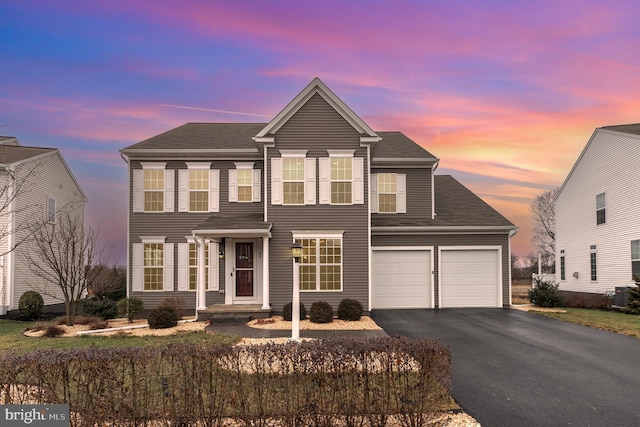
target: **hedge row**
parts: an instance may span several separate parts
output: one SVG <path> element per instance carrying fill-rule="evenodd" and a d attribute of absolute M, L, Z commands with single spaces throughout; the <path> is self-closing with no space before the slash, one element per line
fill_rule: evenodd
<path fill-rule="evenodd" d="M 450 385 L 450 353 L 448 348 L 432 340 L 411 340 L 403 338 L 382 338 L 364 342 L 349 340 L 321 340 L 289 345 L 272 344 L 245 346 L 183 344 L 151 348 L 133 348 L 50 350 L 0 356 L 0 404 L 38 403 L 68 403 L 75 415 L 72 425 L 125 426 L 152 425 L 219 425 L 231 419 L 245 425 L 264 425 L 275 420 L 280 425 L 333 425 L 338 420 L 347 425 L 361 424 L 383 426 L 392 413 L 404 425 L 426 425 L 428 413 L 451 408 Z"/>

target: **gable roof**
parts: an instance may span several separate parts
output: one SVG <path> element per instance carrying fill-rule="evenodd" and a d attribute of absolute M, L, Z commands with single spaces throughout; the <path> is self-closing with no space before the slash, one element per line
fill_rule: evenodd
<path fill-rule="evenodd" d="M 630 138 L 640 139 L 640 124 L 626 124 L 624 125 L 619 125 L 605 126 L 598 128 L 596 128 L 578 157 L 556 194 L 554 201 L 557 200 L 577 167 L 597 135 L 601 132 L 611 132 L 626 133 Z M 640 145 L 640 140 L 638 142 Z"/>
<path fill-rule="evenodd" d="M 57 151 L 56 149 L 50 148 L 30 147 L 0 144 L 0 164 L 7 166 L 33 158 L 50 152 Z"/>
<path fill-rule="evenodd" d="M 349 123 L 357 132 L 361 134 L 361 142 L 366 143 L 377 142 L 379 137 L 364 121 L 339 98 L 316 76 L 296 97 L 261 130 L 255 136 L 254 141 L 264 143 L 272 143 L 274 139 L 273 135 L 313 96 L 318 94 Z"/>
<path fill-rule="evenodd" d="M 516 226 L 488 204 L 450 175 L 434 175 L 435 205 L 436 219 L 426 218 L 417 218 L 410 216 L 405 217 L 398 215 L 377 215 L 372 218 L 372 227 L 416 228 L 422 228 L 426 231 L 442 229 L 453 230 L 458 229 L 466 231 L 481 230 L 517 230 Z"/>
<path fill-rule="evenodd" d="M 16 137 L 0 137 L 0 167 L 15 167 L 22 163 L 42 157 L 53 155 L 57 155 L 60 160 L 78 189 L 84 201 L 87 202 L 88 198 L 60 152 L 57 148 L 50 148 L 21 146 Z"/>

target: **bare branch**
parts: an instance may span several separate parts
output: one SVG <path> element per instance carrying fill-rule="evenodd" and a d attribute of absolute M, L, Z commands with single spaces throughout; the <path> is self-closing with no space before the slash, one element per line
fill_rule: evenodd
<path fill-rule="evenodd" d="M 555 213 L 554 200 L 558 191 L 558 187 L 543 193 L 535 198 L 531 204 L 531 210 L 533 217 L 534 224 L 531 241 L 542 255 L 546 258 L 551 260 L 555 259 Z"/>

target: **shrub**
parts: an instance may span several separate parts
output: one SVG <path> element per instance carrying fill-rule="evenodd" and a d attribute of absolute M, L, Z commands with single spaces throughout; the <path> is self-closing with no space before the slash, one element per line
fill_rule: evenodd
<path fill-rule="evenodd" d="M 105 329 L 109 327 L 108 321 L 97 318 L 92 322 L 87 324 L 90 330 L 92 330 Z"/>
<path fill-rule="evenodd" d="M 161 306 L 151 311 L 148 317 L 148 324 L 151 329 L 163 329 L 173 327 L 177 325 L 178 318 L 176 312 L 171 307 Z"/>
<path fill-rule="evenodd" d="M 176 313 L 177 319 L 181 319 L 183 317 L 185 309 L 184 306 L 184 302 L 182 298 L 179 297 L 167 298 L 158 306 L 172 309 Z"/>
<path fill-rule="evenodd" d="M 363 313 L 363 309 L 362 305 L 359 301 L 352 299 L 343 299 L 340 303 L 338 309 L 338 319 L 349 321 L 359 321 Z"/>
<path fill-rule="evenodd" d="M 285 304 L 282 311 L 283 319 L 283 320 L 287 321 L 291 321 L 292 319 L 292 302 Z M 305 320 L 307 316 L 307 311 L 305 305 L 302 303 L 300 303 L 300 320 Z"/>
<path fill-rule="evenodd" d="M 313 303 L 310 309 L 310 321 L 314 323 L 331 323 L 333 320 L 333 311 L 332 306 L 328 303 L 324 301 L 318 301 Z"/>
<path fill-rule="evenodd" d="M 627 305 L 623 310 L 625 313 L 632 314 L 640 314 L 640 282 L 636 281 L 636 285 L 638 285 L 634 288 L 630 286 L 627 291 L 629 295 L 629 301 Z"/>
<path fill-rule="evenodd" d="M 61 336 L 65 333 L 65 329 L 58 325 L 53 324 L 55 325 L 50 325 L 46 327 L 42 336 L 44 337 L 51 338 L 55 338 Z"/>
<path fill-rule="evenodd" d="M 564 291 L 560 291 L 562 298 L 562 306 L 570 308 L 578 308 L 609 310 L 612 305 L 612 296 L 605 294 L 594 294 Z"/>
<path fill-rule="evenodd" d="M 546 281 L 536 276 L 532 289 L 528 291 L 528 294 L 531 302 L 535 305 L 541 307 L 555 307 L 562 304 L 562 298 L 558 284 L 551 281 Z"/>
<path fill-rule="evenodd" d="M 27 291 L 22 294 L 19 300 L 19 309 L 20 317 L 26 320 L 36 320 L 42 317 L 42 310 L 44 306 L 44 302 L 42 297 L 39 292 L 33 291 Z"/>
<path fill-rule="evenodd" d="M 131 324 L 135 316 L 143 310 L 144 306 L 143 302 L 141 299 L 134 297 L 130 298 L 124 298 L 118 301 L 117 306 L 119 314 L 126 317 Z"/>
<path fill-rule="evenodd" d="M 111 319 L 116 317 L 118 312 L 116 302 L 108 298 L 101 298 L 94 296 L 88 298 L 83 301 L 83 311 L 85 315 L 90 316 L 95 316 L 105 320 Z"/>

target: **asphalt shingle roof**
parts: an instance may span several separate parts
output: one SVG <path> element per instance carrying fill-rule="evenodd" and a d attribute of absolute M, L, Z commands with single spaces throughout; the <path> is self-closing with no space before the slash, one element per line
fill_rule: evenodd
<path fill-rule="evenodd" d="M 380 158 L 400 158 L 423 159 L 431 159 L 436 157 L 402 133 L 397 131 L 383 131 L 376 133 L 383 139 L 376 146 L 373 152 L 373 159 Z"/>
<path fill-rule="evenodd" d="M 637 124 L 616 125 L 612 126 L 605 126 L 601 128 L 603 129 L 630 134 L 639 135 L 640 135 L 640 123 L 635 123 Z"/>
<path fill-rule="evenodd" d="M 0 164 L 10 164 L 31 158 L 52 151 L 56 151 L 56 149 L 50 148 L 29 147 L 23 146 L 4 145 L 0 145 Z"/>
<path fill-rule="evenodd" d="M 435 175 L 434 178 L 436 219 L 428 218 L 418 219 L 414 217 L 399 215 L 387 216 L 373 215 L 372 226 L 460 226 L 489 227 L 514 227 L 516 226 L 453 177 L 448 175 Z"/>

